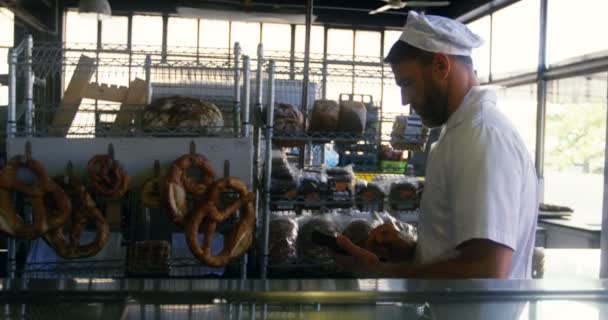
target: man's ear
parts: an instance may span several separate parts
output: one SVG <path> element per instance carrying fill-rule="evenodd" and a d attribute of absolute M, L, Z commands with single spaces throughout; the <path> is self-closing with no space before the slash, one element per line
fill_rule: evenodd
<path fill-rule="evenodd" d="M 433 69 L 433 73 L 437 80 L 445 80 L 448 76 L 452 67 L 452 63 L 448 55 L 441 53 L 435 53 L 433 57 L 433 63 L 432 61 Z"/>

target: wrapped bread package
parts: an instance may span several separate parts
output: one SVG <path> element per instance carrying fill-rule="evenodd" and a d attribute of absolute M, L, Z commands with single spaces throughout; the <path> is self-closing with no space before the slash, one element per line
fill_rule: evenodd
<path fill-rule="evenodd" d="M 292 105 L 284 103 L 276 103 L 274 109 L 274 128 L 276 136 L 294 136 L 304 131 L 304 119 L 302 114 L 299 109 Z M 283 147 L 294 147 L 303 145 L 303 141 L 276 138 L 273 143 L 278 146 Z"/>

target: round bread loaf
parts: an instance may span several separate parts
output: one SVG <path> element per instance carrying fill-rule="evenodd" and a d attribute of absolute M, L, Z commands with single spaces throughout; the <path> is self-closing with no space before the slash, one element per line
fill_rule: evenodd
<path fill-rule="evenodd" d="M 296 242 L 298 231 L 298 226 L 294 219 L 285 217 L 285 218 L 272 219 L 269 223 L 270 227 L 269 240 L 269 262 L 272 264 L 279 264 L 288 262 L 296 257 Z"/>
<path fill-rule="evenodd" d="M 356 101 L 341 101 L 339 109 L 338 126 L 338 131 L 357 133 L 361 133 L 365 131 L 365 127 L 367 115 L 367 111 L 365 106 L 362 102 Z"/>
<path fill-rule="evenodd" d="M 295 106 L 284 103 L 276 103 L 274 109 L 274 129 L 277 136 L 294 136 L 304 131 L 304 119 L 302 113 Z M 303 145 L 302 141 L 282 139 L 277 138 L 274 142 L 275 145 L 282 147 L 294 147 Z"/>
<path fill-rule="evenodd" d="M 143 118 L 143 129 L 162 132 L 174 130 L 182 132 L 195 131 L 203 131 L 207 133 L 215 133 L 219 132 L 224 124 L 222 113 L 215 104 L 194 98 L 181 96 L 171 96 L 157 99 L 146 107 Z"/>
<path fill-rule="evenodd" d="M 314 132 L 333 132 L 337 131 L 340 108 L 336 102 L 332 100 L 316 100 L 313 105 L 309 128 L 309 131 Z"/>

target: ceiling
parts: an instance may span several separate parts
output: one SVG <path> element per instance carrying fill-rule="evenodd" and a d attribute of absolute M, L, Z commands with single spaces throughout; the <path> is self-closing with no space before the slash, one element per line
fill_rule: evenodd
<path fill-rule="evenodd" d="M 293 14 L 304 16 L 306 11 L 306 0 L 127 0 L 109 0 L 113 11 L 116 14 L 132 12 L 150 12 L 176 14 L 178 6 L 205 10 L 210 9 L 232 12 L 238 11 L 254 18 L 271 15 Z M 409 7 L 398 10 L 391 10 L 375 15 L 369 15 L 368 12 L 385 4 L 382 0 L 314 0 L 314 7 L 313 14 L 315 18 L 313 23 L 334 26 L 340 26 L 375 29 L 392 28 L 401 28 L 405 22 Z M 66 8 L 76 8 L 79 0 L 0 0 L 0 5 L 15 4 L 28 15 L 39 20 L 51 30 L 57 29 L 57 23 L 48 12 L 56 10 L 59 14 Z M 475 9 L 490 4 L 501 6 L 519 0 L 450 0 L 451 4 L 446 7 L 428 8 L 427 13 L 456 18 Z"/>

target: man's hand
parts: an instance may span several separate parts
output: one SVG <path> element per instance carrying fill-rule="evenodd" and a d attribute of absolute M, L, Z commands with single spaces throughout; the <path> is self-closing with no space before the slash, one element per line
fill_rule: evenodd
<path fill-rule="evenodd" d="M 366 245 L 366 247 L 382 259 L 391 262 L 401 262 L 406 261 L 412 258 L 416 244 L 414 241 L 409 241 L 402 238 L 399 233 L 392 224 L 384 224 L 370 231 Z"/>
<path fill-rule="evenodd" d="M 357 276 L 366 277 L 373 277 L 379 275 L 382 265 L 381 261 L 375 254 L 352 243 L 348 238 L 338 234 L 337 241 L 338 245 L 351 254 L 348 256 L 335 254 L 335 259 L 338 266 L 341 270 L 352 273 Z"/>

